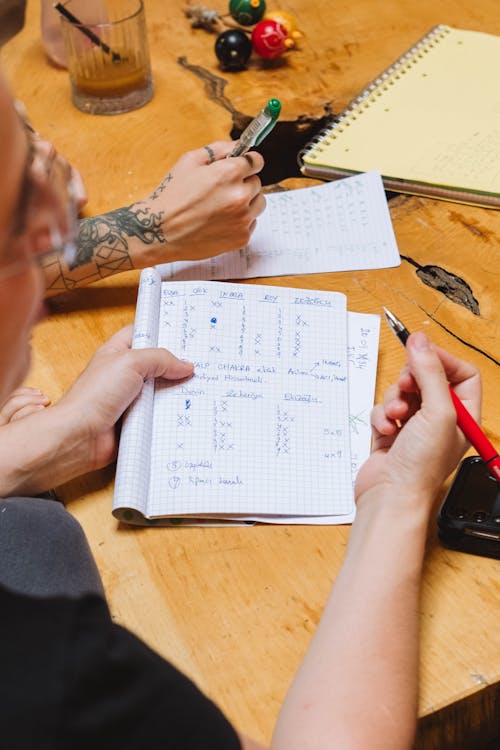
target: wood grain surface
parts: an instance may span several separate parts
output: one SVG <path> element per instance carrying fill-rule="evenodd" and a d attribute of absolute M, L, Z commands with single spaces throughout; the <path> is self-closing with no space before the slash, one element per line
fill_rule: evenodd
<path fill-rule="evenodd" d="M 281 122 L 264 146 L 267 163 L 263 182 L 291 188 L 315 183 L 298 177 L 295 154 L 330 112 L 339 112 L 360 89 L 438 22 L 500 35 L 500 7 L 497 0 L 420 0 L 339 0 L 335 3 L 283 0 L 278 6 L 296 15 L 304 36 L 298 49 L 274 62 L 252 60 L 246 71 L 231 74 L 220 70 L 213 51 L 215 36 L 189 26 L 180 0 L 145 0 L 156 96 L 144 109 L 114 117 L 91 117 L 71 106 L 67 72 L 47 64 L 39 37 L 39 2 L 29 0 L 26 29 L 3 49 L 0 58 L 16 96 L 23 100 L 36 127 L 81 170 L 90 193 L 87 216 L 129 203 L 148 193 L 184 151 L 237 133 L 270 96 L 279 96 L 284 106 Z M 83 524 L 99 566 L 114 618 L 130 628 L 194 679 L 221 707 L 241 731 L 268 742 L 285 691 L 311 637 L 344 554 L 350 527 L 259 527 L 239 529 L 133 529 L 118 525 L 110 514 L 114 472 L 113 467 L 66 485 L 61 491 L 69 509 Z M 350 310 L 378 313 L 385 304 L 413 330 L 425 330 L 433 341 L 480 366 L 484 380 L 484 428 L 492 441 L 500 445 L 499 360 L 500 212 L 415 197 L 393 196 L 389 206 L 403 263 L 397 269 L 273 278 L 264 283 L 345 292 Z M 446 550 L 438 545 L 434 521 L 430 531 L 421 605 L 421 690 L 418 750 L 441 750 L 480 747 L 500 728 L 500 562 Z M 119 327 L 133 320 L 138 272 L 131 272 L 51 300 L 51 315 L 35 331 L 33 367 L 29 380 L 56 401 L 84 366 L 95 349 Z M 381 333 L 377 388 L 379 399 L 405 362 L 401 345 L 383 323 Z M 225 13 L 227 4 L 214 0 L 212 6 Z"/>

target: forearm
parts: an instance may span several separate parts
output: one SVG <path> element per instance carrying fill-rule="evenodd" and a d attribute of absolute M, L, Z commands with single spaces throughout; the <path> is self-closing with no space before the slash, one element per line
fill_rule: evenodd
<path fill-rule="evenodd" d="M 46 295 L 50 296 L 83 286 L 123 271 L 143 268 L 157 263 L 158 249 L 162 245 L 162 259 L 168 260 L 167 243 L 162 224 L 164 217 L 164 211 L 152 212 L 146 202 L 139 202 L 96 217 L 87 218 L 80 220 L 76 256 L 70 265 L 61 257 L 51 257 L 47 259 L 44 269 L 46 280 Z"/>
<path fill-rule="evenodd" d="M 81 221 L 75 261 L 68 265 L 52 258 L 45 267 L 47 296 L 85 285 L 120 272 L 179 260 L 196 261 L 241 248 L 248 243 L 258 217 L 265 208 L 265 199 L 261 193 L 261 184 L 257 175 L 263 166 L 263 158 L 256 152 L 249 152 L 244 158 L 232 159 L 225 158 L 233 149 L 232 141 L 212 143 L 215 161 L 208 157 L 206 148 L 197 149 L 182 156 L 153 192 L 140 201 L 103 215 Z"/>
<path fill-rule="evenodd" d="M 32 496 L 61 484 L 93 468 L 93 457 L 88 454 L 88 443 L 77 429 L 71 429 L 63 407 L 56 405 L 0 427 L 0 496 L 5 497 L 15 494 Z"/>
<path fill-rule="evenodd" d="M 414 513 L 373 496 L 360 511 L 353 527 L 345 562 L 335 583 L 321 621 L 310 647 L 289 691 L 277 724 L 272 750 L 320 750 L 324 748 L 409 750 L 412 746 L 417 711 L 418 621 L 419 586 L 427 526 L 427 514 L 419 509 Z"/>

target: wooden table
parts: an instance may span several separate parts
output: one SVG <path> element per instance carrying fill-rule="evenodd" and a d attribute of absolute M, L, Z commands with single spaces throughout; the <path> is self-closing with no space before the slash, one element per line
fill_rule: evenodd
<path fill-rule="evenodd" d="M 156 95 L 144 109 L 125 115 L 102 119 L 82 114 L 70 105 L 67 73 L 47 65 L 38 33 L 38 2 L 30 0 L 25 31 L 2 51 L 3 66 L 17 95 L 26 104 L 34 124 L 83 172 L 90 196 L 89 215 L 126 204 L 148 193 L 183 151 L 223 137 L 257 111 L 268 97 L 278 95 L 285 105 L 278 138 L 267 144 L 269 165 L 264 176 L 266 183 L 296 177 L 295 153 L 329 110 L 339 112 L 352 96 L 437 22 L 500 34 L 500 12 L 497 0 L 420 0 L 339 0 L 335 3 L 283 0 L 280 7 L 295 14 L 305 35 L 299 50 L 277 63 L 252 62 L 247 71 L 236 74 L 222 73 L 213 54 L 214 37 L 201 30 L 192 30 L 183 15 L 182 0 L 146 2 Z M 83 524 L 101 570 L 113 615 L 197 681 L 243 731 L 267 742 L 287 686 L 307 646 L 344 553 L 350 527 L 270 527 L 211 529 L 135 529 L 118 526 L 111 514 L 113 468 L 71 483 L 63 491 L 71 511 Z M 264 283 L 343 291 L 352 310 L 379 314 L 383 303 L 398 313 L 411 329 L 423 329 L 440 345 L 476 363 L 484 375 L 484 428 L 493 441 L 500 444 L 498 381 L 500 333 L 498 319 L 500 212 L 399 195 L 389 204 L 403 262 L 398 269 L 266 279 Z M 421 606 L 422 651 L 419 750 L 442 750 L 484 746 L 487 737 L 500 732 L 500 569 L 498 561 L 447 551 L 438 545 L 434 528 L 430 534 Z M 54 300 L 52 316 L 39 327 L 34 337 L 34 367 L 29 380 L 56 400 L 81 370 L 97 346 L 122 325 L 133 320 L 138 272 L 132 272 Z M 397 374 L 405 359 L 399 343 L 384 324 L 381 331 L 377 398 Z M 310 181 L 293 179 L 285 186 L 307 185 Z M 213 5 L 224 13 L 227 4 L 214 0 Z"/>

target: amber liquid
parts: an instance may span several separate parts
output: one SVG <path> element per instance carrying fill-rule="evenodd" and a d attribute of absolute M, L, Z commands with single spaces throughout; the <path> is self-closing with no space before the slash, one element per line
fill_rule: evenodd
<path fill-rule="evenodd" d="M 145 64 L 141 65 L 138 60 L 128 60 L 126 52 L 121 54 L 122 60 L 114 61 L 110 58 L 102 58 L 98 61 L 92 60 L 90 54 L 87 61 L 82 59 L 78 66 L 79 70 L 73 71 L 73 86 L 80 95 L 102 98 L 120 97 L 141 89 L 147 86 L 150 75 L 149 65 Z"/>

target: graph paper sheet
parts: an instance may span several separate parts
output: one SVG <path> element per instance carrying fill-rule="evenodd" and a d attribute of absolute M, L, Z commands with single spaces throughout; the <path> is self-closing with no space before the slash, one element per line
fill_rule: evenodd
<path fill-rule="evenodd" d="M 141 275 L 133 346 L 162 346 L 195 363 L 195 375 L 184 383 L 148 382 L 128 412 L 122 429 L 115 487 L 114 513 L 120 518 L 137 523 L 139 513 L 148 518 L 177 517 L 186 515 L 273 521 L 295 516 L 319 517 L 337 515 L 348 519 L 353 511 L 348 369 L 347 314 L 345 296 L 338 293 L 213 282 L 162 282 L 156 269 L 146 269 Z"/>
<path fill-rule="evenodd" d="M 250 242 L 245 248 L 200 261 L 176 262 L 157 266 L 165 280 L 234 279 L 380 268 L 400 265 L 400 259 L 381 178 L 379 172 L 370 172 L 319 186 L 268 194 L 266 210 L 259 218 Z"/>
<path fill-rule="evenodd" d="M 349 411 L 352 483 L 354 484 L 358 470 L 370 454 L 371 436 L 370 415 L 374 399 L 378 353 L 380 319 L 378 315 L 363 314 L 348 311 L 348 373 Z M 328 516 L 308 517 L 306 521 L 301 516 L 284 517 L 279 520 L 280 523 L 295 524 L 337 524 L 350 523 L 354 520 L 355 507 L 349 513 Z"/>

